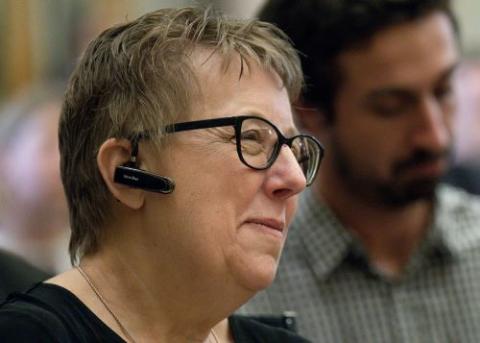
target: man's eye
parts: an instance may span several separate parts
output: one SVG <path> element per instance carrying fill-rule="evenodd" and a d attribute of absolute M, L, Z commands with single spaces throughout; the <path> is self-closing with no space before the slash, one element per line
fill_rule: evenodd
<path fill-rule="evenodd" d="M 400 89 L 400 90 L 395 89 L 391 90 L 390 89 L 379 91 L 367 97 L 366 107 L 375 115 L 382 117 L 394 117 L 403 115 L 412 110 L 418 102 L 417 95 L 409 91 Z"/>
<path fill-rule="evenodd" d="M 440 100 L 444 99 L 449 98 L 453 95 L 453 88 L 451 84 L 448 84 L 444 85 L 440 86 L 442 87 L 437 87 L 434 92 L 436 98 Z"/>
<path fill-rule="evenodd" d="M 411 109 L 414 104 L 414 100 L 402 97 L 387 97 L 375 100 L 370 103 L 370 107 L 373 112 L 378 115 L 382 117 L 392 117 L 401 115 L 407 112 Z"/>
<path fill-rule="evenodd" d="M 380 116 L 385 117 L 391 117 L 403 114 L 404 113 L 408 110 L 409 106 L 405 104 L 401 103 L 393 104 L 383 104 L 379 103 L 381 104 L 373 104 L 372 106 L 372 110 L 377 114 Z"/>

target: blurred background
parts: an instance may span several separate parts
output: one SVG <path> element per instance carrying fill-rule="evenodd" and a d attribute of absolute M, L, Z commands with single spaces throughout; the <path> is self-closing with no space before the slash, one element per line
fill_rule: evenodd
<path fill-rule="evenodd" d="M 34 82 L 45 79 L 66 77 L 71 70 L 78 56 L 90 40 L 100 32 L 113 24 L 135 18 L 144 13 L 162 7 L 178 7 L 195 3 L 212 4 L 225 10 L 229 13 L 246 17 L 252 15 L 261 2 L 257 0 L 223 1 L 151 0 L 0 0 L 0 101 L 10 96 L 20 89 Z"/>
<path fill-rule="evenodd" d="M 63 80 L 68 76 L 81 52 L 92 38 L 104 29 L 112 24 L 134 18 L 144 13 L 161 7 L 182 6 L 194 3 L 212 4 L 230 15 L 245 17 L 253 17 L 264 0 L 198 0 L 194 1 L 182 0 L 0 0 L 0 104 L 29 85 L 52 79 Z M 480 0 L 454 0 L 454 6 L 458 15 L 462 32 L 462 46 L 466 62 L 462 71 L 459 86 L 460 107 L 459 128 L 462 134 L 457 146 L 457 158 L 461 160 L 470 158 L 472 154 L 480 154 L 470 148 L 480 146 L 479 122 L 476 118 L 480 115 L 478 110 L 480 99 L 480 22 L 477 18 L 480 14 Z"/>
<path fill-rule="evenodd" d="M 60 78 L 68 75 L 76 59 L 89 40 L 105 28 L 113 24 L 134 18 L 144 13 L 161 7 L 182 6 L 194 3 L 213 4 L 229 15 L 248 17 L 253 16 L 264 0 L 199 0 L 195 1 L 181 0 L 0 0 L 0 101 L 29 84 L 42 79 L 55 77 Z M 466 58 L 474 60 L 480 57 L 480 2 L 476 0 L 454 0 L 455 8 L 461 23 L 463 48 Z"/>
<path fill-rule="evenodd" d="M 64 270 L 68 265 L 67 251 L 68 231 L 67 213 L 59 177 L 56 126 L 64 84 L 81 52 L 92 38 L 112 24 L 132 19 L 146 12 L 163 7 L 178 7 L 195 3 L 213 4 L 228 15 L 243 17 L 253 17 L 264 0 L 198 0 L 194 2 L 183 0 L 0 0 L 0 178 L 0 248 L 11 250 L 21 255 L 37 266 L 52 273 Z M 464 61 L 459 73 L 458 82 L 459 111 L 457 121 L 456 164 L 480 160 L 480 20 L 480 0 L 453 0 L 461 27 Z"/>

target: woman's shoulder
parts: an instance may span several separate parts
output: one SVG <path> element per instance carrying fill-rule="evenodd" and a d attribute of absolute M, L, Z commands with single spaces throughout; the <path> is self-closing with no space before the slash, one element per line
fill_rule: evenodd
<path fill-rule="evenodd" d="M 259 342 L 292 343 L 308 343 L 310 341 L 285 328 L 273 325 L 267 324 L 253 317 L 242 315 L 233 315 L 229 317 L 229 325 L 236 343 L 254 343 Z"/>
<path fill-rule="evenodd" d="M 55 304 L 49 304 L 47 299 L 44 299 L 36 293 L 42 292 L 43 284 L 38 284 L 24 293 L 12 293 L 0 306 L 0 336 L 2 342 L 12 342 L 47 341 L 55 342 L 64 336 L 60 318 L 51 307 Z"/>
<path fill-rule="evenodd" d="M 97 338 L 117 338 L 108 341 L 116 342 L 121 340 L 96 317 L 82 302 L 66 289 L 52 284 L 39 283 L 25 293 L 12 293 L 0 306 L 0 342 L 87 342 Z"/>
<path fill-rule="evenodd" d="M 5 299 L 8 294 L 14 291 L 20 290 L 22 291 L 29 288 L 34 284 L 43 280 L 47 279 L 50 275 L 36 268 L 22 259 L 0 248 L 0 299 Z"/>

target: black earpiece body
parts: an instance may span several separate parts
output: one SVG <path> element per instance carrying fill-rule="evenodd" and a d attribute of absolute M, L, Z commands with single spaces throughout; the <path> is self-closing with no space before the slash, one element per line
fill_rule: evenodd
<path fill-rule="evenodd" d="M 124 165 L 116 167 L 114 175 L 114 182 L 129 186 L 135 188 L 143 189 L 147 191 L 165 194 L 173 192 L 175 185 L 174 181 L 166 177 L 160 176 L 129 165 Z"/>

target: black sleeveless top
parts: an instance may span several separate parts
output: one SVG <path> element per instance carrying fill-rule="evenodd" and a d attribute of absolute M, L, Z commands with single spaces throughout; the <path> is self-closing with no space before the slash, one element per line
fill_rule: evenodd
<path fill-rule="evenodd" d="M 106 325 L 73 294 L 66 289 L 56 285 L 40 283 L 25 293 L 14 293 L 8 297 L 6 301 L 0 305 L 0 342 L 48 342 L 75 343 L 108 342 L 126 342 Z M 232 315 L 229 319 L 229 325 L 236 343 L 294 343 L 304 343 L 308 341 L 287 330 L 263 324 L 246 316 Z"/>

